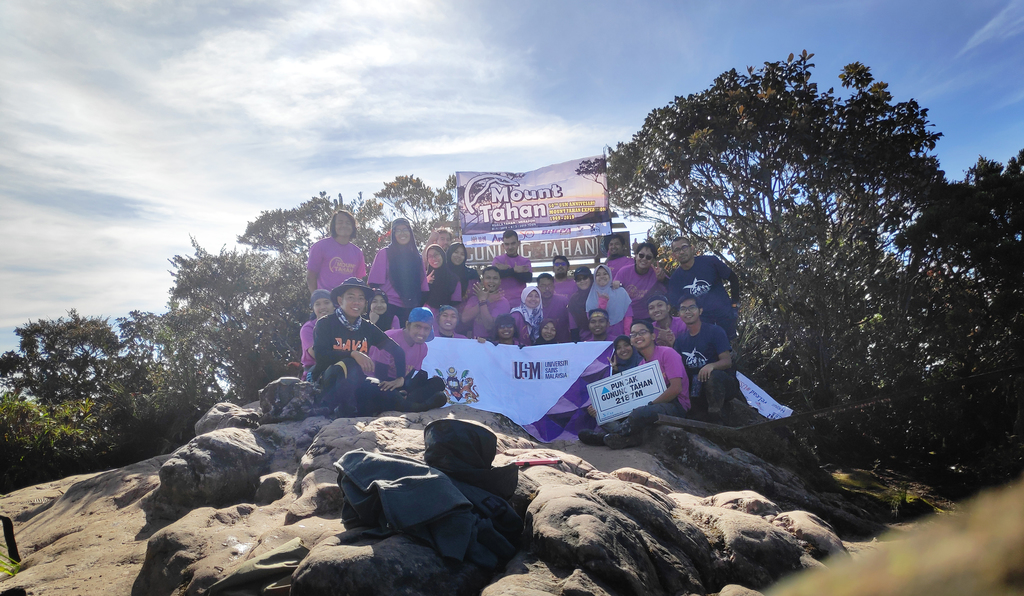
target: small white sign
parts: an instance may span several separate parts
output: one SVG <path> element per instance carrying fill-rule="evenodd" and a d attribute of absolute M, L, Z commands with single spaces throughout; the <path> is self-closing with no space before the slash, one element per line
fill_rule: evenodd
<path fill-rule="evenodd" d="M 648 404 L 667 390 L 659 362 L 655 360 L 590 384 L 587 387 L 591 402 L 597 413 L 596 421 L 600 424 L 628 416 L 631 411 L 638 407 Z"/>
<path fill-rule="evenodd" d="M 744 396 L 748 404 L 768 419 L 776 419 L 788 417 L 793 413 L 792 409 L 777 402 L 765 391 L 751 381 L 741 373 L 737 373 L 737 378 L 741 392 Z"/>

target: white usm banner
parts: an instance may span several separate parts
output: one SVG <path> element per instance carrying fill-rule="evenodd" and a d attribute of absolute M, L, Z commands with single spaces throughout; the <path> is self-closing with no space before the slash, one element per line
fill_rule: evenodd
<path fill-rule="evenodd" d="M 422 365 L 423 370 L 444 379 L 450 403 L 463 403 L 478 409 L 503 414 L 522 427 L 541 420 L 583 374 L 610 346 L 610 342 L 587 342 L 525 347 L 480 343 L 475 340 L 436 337 L 428 345 L 428 351 Z"/>
<path fill-rule="evenodd" d="M 751 381 L 741 373 L 737 373 L 737 378 L 741 392 L 750 406 L 754 408 L 761 414 L 769 419 L 776 419 L 788 417 L 793 413 L 792 409 L 777 402 L 765 391 Z"/>
<path fill-rule="evenodd" d="M 456 172 L 458 202 L 463 243 L 468 247 L 500 243 L 502 233 L 508 229 L 516 230 L 524 242 L 587 236 L 607 235 L 611 233 L 611 220 L 607 192 L 606 163 L 603 155 L 569 161 L 524 173 L 496 172 Z"/>

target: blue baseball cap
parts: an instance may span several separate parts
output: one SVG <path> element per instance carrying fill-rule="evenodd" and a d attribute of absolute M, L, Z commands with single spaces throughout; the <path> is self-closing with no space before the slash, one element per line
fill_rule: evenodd
<path fill-rule="evenodd" d="M 433 324 L 434 317 L 432 312 L 430 309 L 423 307 L 416 307 L 411 310 L 407 320 L 407 322 L 418 322 L 427 323 L 430 327 L 429 335 L 425 341 L 429 342 L 434 339 Z"/>

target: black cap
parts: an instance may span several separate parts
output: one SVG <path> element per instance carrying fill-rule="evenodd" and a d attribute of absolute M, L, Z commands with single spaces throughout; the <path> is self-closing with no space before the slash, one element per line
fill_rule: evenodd
<path fill-rule="evenodd" d="M 587 277 L 592 277 L 593 274 L 589 267 L 581 266 L 576 269 L 574 273 L 574 278 L 575 278 L 581 275 L 585 275 Z"/>
<path fill-rule="evenodd" d="M 333 289 L 330 294 L 332 302 L 337 306 L 339 297 L 349 288 L 357 288 L 364 292 L 367 303 L 371 302 L 375 292 L 365 282 L 358 278 L 354 277 L 350 277 L 341 284 Z"/>

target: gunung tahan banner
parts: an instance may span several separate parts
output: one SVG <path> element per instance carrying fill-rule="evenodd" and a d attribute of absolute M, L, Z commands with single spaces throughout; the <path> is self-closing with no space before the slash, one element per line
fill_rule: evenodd
<path fill-rule="evenodd" d="M 428 345 L 428 350 L 422 365 L 423 370 L 444 380 L 450 404 L 464 404 L 479 409 L 505 415 L 543 443 L 563 439 L 575 440 L 578 431 L 584 428 L 593 429 L 596 421 L 584 411 L 590 402 L 586 385 L 609 375 L 610 342 L 587 342 L 525 347 L 479 343 L 475 340 L 435 337 Z"/>
<path fill-rule="evenodd" d="M 467 246 L 479 246 L 500 243 L 502 233 L 508 229 L 516 230 L 523 242 L 587 236 L 609 235 L 612 231 L 607 191 L 606 162 L 602 155 L 562 163 L 523 173 L 495 172 L 456 172 L 457 192 L 463 243 Z"/>

